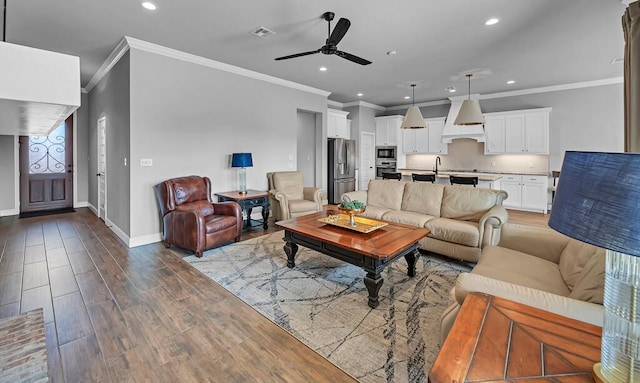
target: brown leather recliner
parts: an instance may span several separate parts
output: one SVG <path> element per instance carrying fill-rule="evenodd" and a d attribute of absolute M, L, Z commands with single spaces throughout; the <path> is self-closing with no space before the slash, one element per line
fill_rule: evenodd
<path fill-rule="evenodd" d="M 211 183 L 209 178 L 197 176 L 187 176 L 168 180 L 156 185 L 155 190 L 161 209 L 163 220 L 163 241 L 167 248 L 174 245 L 194 251 L 197 257 L 202 257 L 203 251 L 213 248 L 232 241 L 240 241 L 242 226 L 242 212 L 240 206 L 235 202 L 227 202 L 213 203 L 211 199 Z"/>

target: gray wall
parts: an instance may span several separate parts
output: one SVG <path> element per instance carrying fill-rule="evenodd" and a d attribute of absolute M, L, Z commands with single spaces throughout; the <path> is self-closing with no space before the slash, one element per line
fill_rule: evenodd
<path fill-rule="evenodd" d="M 89 127 L 89 95 L 86 93 L 81 93 L 81 107 L 77 110 L 76 115 L 76 165 L 75 169 L 76 177 L 76 200 L 80 204 L 88 202 L 89 172 Z"/>
<path fill-rule="evenodd" d="M 3 182 L 0 182 L 0 211 L 5 210 L 11 210 L 15 209 L 15 186 L 15 168 L 14 163 L 15 149 L 14 151 L 16 137 L 12 135 L 0 135 L 0 179 Z"/>
<path fill-rule="evenodd" d="M 315 155 L 316 147 L 316 134 L 315 130 L 316 122 L 316 115 L 308 112 L 298 111 L 297 116 L 297 152 L 296 156 L 297 162 L 297 170 L 303 172 L 304 182 L 304 186 L 311 186 L 315 185 L 316 166 L 316 159 Z"/>
<path fill-rule="evenodd" d="M 126 53 L 104 78 L 95 86 L 89 94 L 89 164 L 89 174 L 93 175 L 89 180 L 89 203 L 98 209 L 98 184 L 95 175 L 98 171 L 97 164 L 97 122 L 99 118 L 106 116 L 107 176 L 107 219 L 113 223 L 126 234 L 130 236 L 130 217 L 131 213 L 130 204 L 130 173 L 129 169 L 130 145 L 130 54 Z M 123 165 L 126 157 L 128 166 Z"/>
<path fill-rule="evenodd" d="M 321 114 L 326 122 L 327 101 L 326 97 L 143 51 L 131 48 L 131 214 L 131 237 L 149 238 L 161 232 L 158 207 L 153 190 L 154 185 L 173 177 L 194 174 L 211 177 L 213 192 L 237 190 L 236 170 L 230 167 L 230 153 L 243 151 L 253 153 L 254 167 L 247 169 L 247 186 L 252 189 L 267 190 L 266 172 L 288 170 L 291 164 L 295 169 L 297 113 L 298 109 Z M 140 158 L 153 158 L 153 167 L 139 167 Z M 326 123 L 323 124 L 322 153 L 326 153 Z M 326 181 L 326 165 L 321 176 Z M 326 162 L 326 154 L 322 160 Z"/>

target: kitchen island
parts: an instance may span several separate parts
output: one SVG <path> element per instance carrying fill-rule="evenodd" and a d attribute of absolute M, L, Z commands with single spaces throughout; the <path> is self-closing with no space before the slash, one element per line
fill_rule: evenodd
<path fill-rule="evenodd" d="M 497 190 L 501 190 L 501 180 L 503 176 L 500 174 L 495 174 L 476 172 L 471 172 L 444 170 L 440 170 L 436 176 L 436 182 L 439 184 L 450 184 L 449 179 L 450 175 L 465 177 L 478 177 L 478 187 Z M 403 175 L 403 180 L 408 181 L 412 180 L 411 176 L 413 173 L 420 174 L 434 174 L 436 172 L 422 169 L 397 169 Z"/>

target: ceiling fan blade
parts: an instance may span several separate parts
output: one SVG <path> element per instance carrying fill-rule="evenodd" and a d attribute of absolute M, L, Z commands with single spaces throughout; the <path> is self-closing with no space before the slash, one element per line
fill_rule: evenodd
<path fill-rule="evenodd" d="M 367 65 L 372 63 L 371 61 L 364 59 L 349 53 L 337 50 L 335 54 L 341 57 L 356 63 L 363 65 Z"/>
<path fill-rule="evenodd" d="M 276 60 L 282 60 L 294 58 L 308 55 L 315 54 L 320 52 L 320 49 L 317 50 L 299 53 L 280 57 L 274 59 Z"/>
<path fill-rule="evenodd" d="M 327 45 L 337 45 L 341 40 L 344 36 L 348 30 L 351 24 L 349 20 L 345 18 L 340 18 L 333 31 L 327 41 Z"/>

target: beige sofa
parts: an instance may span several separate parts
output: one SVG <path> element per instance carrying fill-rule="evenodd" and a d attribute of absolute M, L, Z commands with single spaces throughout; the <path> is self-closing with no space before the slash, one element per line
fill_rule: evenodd
<path fill-rule="evenodd" d="M 506 192 L 474 187 L 441 185 L 424 182 L 407 182 L 392 180 L 370 180 L 367 191 L 356 191 L 343 194 L 342 201 L 358 200 L 366 203 L 366 210 L 362 215 L 369 218 L 423 227 L 430 229 L 430 234 L 419 242 L 420 248 L 450 257 L 476 263 L 484 246 L 497 244 L 500 238 L 500 227 L 507 222 L 508 216 L 506 209 L 500 205 L 507 196 Z"/>
<path fill-rule="evenodd" d="M 452 292 L 453 304 L 442 314 L 441 333 L 443 341 L 448 333 L 467 294 L 474 292 L 486 293 L 535 307 L 567 317 L 602 326 L 604 311 L 602 306 L 604 285 L 605 251 L 600 248 L 572 239 L 547 228 L 541 228 L 510 224 L 503 225 L 499 246 L 486 246 L 477 264 L 470 273 L 461 273 Z"/>

